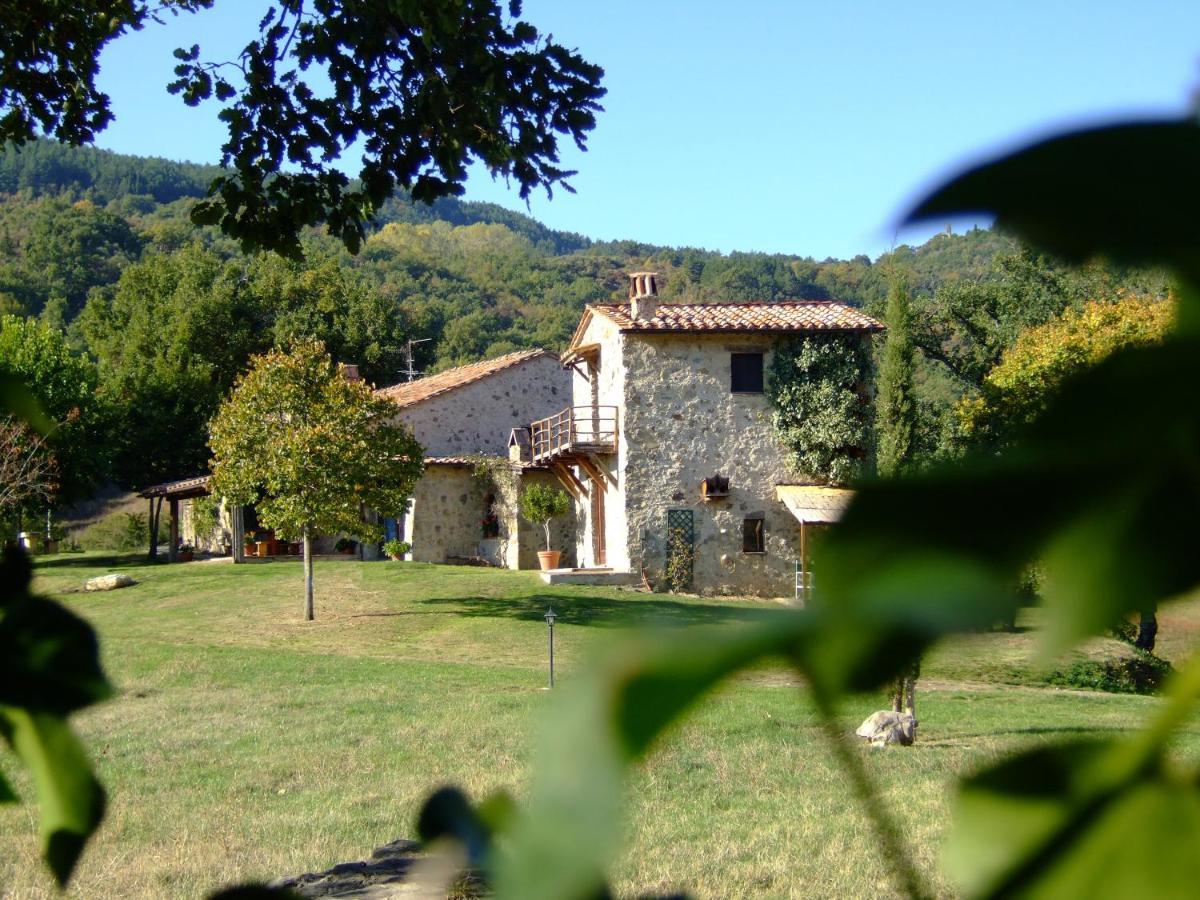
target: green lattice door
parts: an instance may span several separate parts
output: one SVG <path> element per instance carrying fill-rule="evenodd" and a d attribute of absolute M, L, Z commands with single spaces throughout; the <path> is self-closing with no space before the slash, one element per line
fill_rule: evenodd
<path fill-rule="evenodd" d="M 694 518 L 693 511 L 689 509 L 672 509 L 667 511 L 666 530 L 666 575 L 669 586 L 675 591 L 692 587 L 695 535 Z"/>

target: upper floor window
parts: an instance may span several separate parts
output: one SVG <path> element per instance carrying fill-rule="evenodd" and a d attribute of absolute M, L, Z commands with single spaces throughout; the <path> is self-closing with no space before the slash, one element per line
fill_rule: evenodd
<path fill-rule="evenodd" d="M 731 356 L 731 393 L 754 393 L 761 394 L 764 390 L 763 367 L 763 352 L 733 352 Z"/>

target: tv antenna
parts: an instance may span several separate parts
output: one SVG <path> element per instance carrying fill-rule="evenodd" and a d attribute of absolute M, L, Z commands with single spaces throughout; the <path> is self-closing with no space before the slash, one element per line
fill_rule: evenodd
<path fill-rule="evenodd" d="M 414 356 L 413 349 L 415 345 L 431 341 L 433 339 L 420 339 L 418 340 L 408 339 L 403 349 L 405 357 L 406 366 L 399 374 L 406 376 L 406 380 L 410 382 L 423 373 L 416 370 L 414 366 Z"/>

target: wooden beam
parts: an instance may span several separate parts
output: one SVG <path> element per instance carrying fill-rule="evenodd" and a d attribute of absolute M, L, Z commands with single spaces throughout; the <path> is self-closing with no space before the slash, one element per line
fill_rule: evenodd
<path fill-rule="evenodd" d="M 560 462 L 552 462 L 551 469 L 571 495 L 577 500 L 581 500 L 588 495 L 587 488 L 576 477 L 567 466 Z"/>
<path fill-rule="evenodd" d="M 173 563 L 178 561 L 179 525 L 179 500 L 173 497 L 169 500 L 169 538 L 168 561 Z"/>
<path fill-rule="evenodd" d="M 581 455 L 578 459 L 580 466 L 595 480 L 602 484 L 606 482 L 616 489 L 618 479 L 603 465 L 595 454 L 589 452 Z"/>

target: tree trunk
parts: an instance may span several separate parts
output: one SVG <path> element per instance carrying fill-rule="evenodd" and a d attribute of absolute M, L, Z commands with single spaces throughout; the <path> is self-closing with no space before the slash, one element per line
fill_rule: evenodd
<path fill-rule="evenodd" d="M 313 584 L 312 540 L 310 527 L 305 526 L 302 531 L 303 557 L 303 564 L 305 587 L 305 621 L 312 621 L 314 617 Z"/>
<path fill-rule="evenodd" d="M 1138 631 L 1135 646 L 1147 652 L 1152 652 L 1155 648 L 1158 625 L 1156 616 L 1157 608 L 1155 607 L 1141 612 L 1139 620 Z"/>
<path fill-rule="evenodd" d="M 545 541 L 545 549 L 547 552 L 551 550 L 550 542 L 551 543 L 549 520 L 544 521 Z"/>
<path fill-rule="evenodd" d="M 903 703 L 905 683 L 903 677 L 898 677 L 892 686 L 891 703 L 892 711 L 897 713 L 901 712 Z"/>

